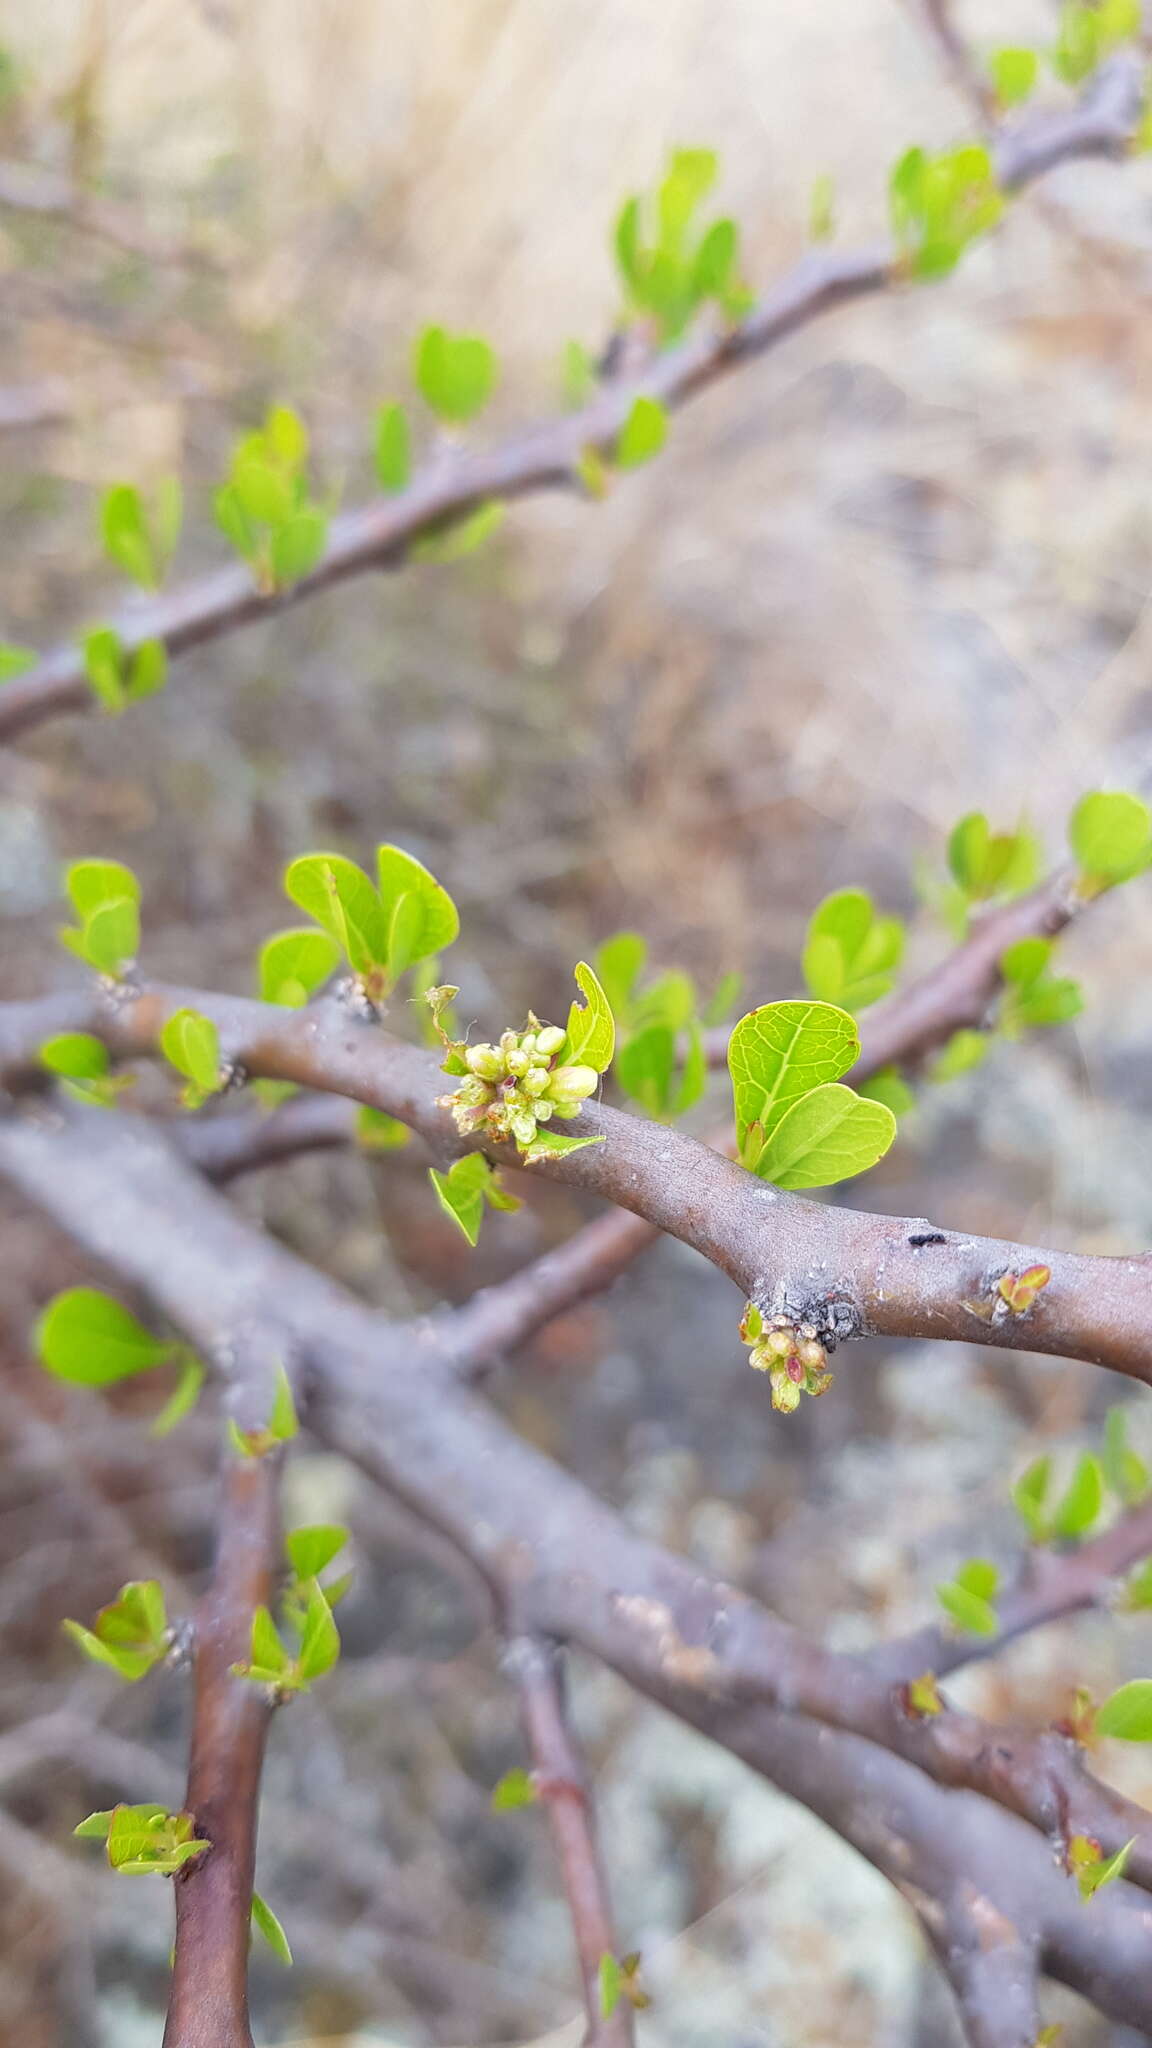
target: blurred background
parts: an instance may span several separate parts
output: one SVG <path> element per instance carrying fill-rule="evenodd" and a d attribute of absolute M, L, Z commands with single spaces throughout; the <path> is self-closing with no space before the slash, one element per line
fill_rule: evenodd
<path fill-rule="evenodd" d="M 68 717 L 0 753 L 0 996 L 33 995 L 74 979 L 55 938 L 62 863 L 83 854 L 124 858 L 143 879 L 149 972 L 248 991 L 259 940 L 287 921 L 282 865 L 319 844 L 365 859 L 387 838 L 425 858 L 463 908 L 451 973 L 483 1029 L 567 1003 L 571 962 L 623 925 L 707 986 L 735 966 L 752 1001 L 796 993 L 805 918 L 829 887 L 860 882 L 914 923 L 914 968 L 949 944 L 914 887 L 965 810 L 1035 825 L 1056 857 L 1077 794 L 1151 780 L 1152 166 L 1061 171 L 943 286 L 891 294 L 815 324 L 678 415 L 666 454 L 593 506 L 562 495 L 524 502 L 474 559 L 359 580 L 176 663 L 165 695 L 119 720 Z M 48 647 L 123 602 L 96 533 L 100 490 L 180 472 L 189 509 L 178 574 L 225 559 L 209 506 L 235 437 L 284 400 L 309 421 L 315 475 L 349 504 L 371 494 L 374 408 L 408 392 L 411 339 L 429 319 L 484 332 L 500 352 L 501 387 L 476 436 L 505 434 L 560 405 L 565 343 L 601 347 L 618 312 L 608 233 L 624 195 L 654 185 L 670 146 L 715 145 L 755 287 L 802 252 L 814 180 L 832 175 L 843 244 L 884 233 L 888 167 L 908 144 L 958 140 L 972 123 L 915 0 L 584 0 L 8 0 L 0 26 L 0 639 Z M 833 1643 L 859 1645 L 931 1617 L 934 1585 L 976 1546 L 1009 1564 L 1021 1542 L 1007 1487 L 1027 1457 L 1091 1444 L 1124 1384 L 1078 1366 L 944 1346 L 854 1347 L 828 1400 L 783 1423 L 746 1367 L 729 1283 L 669 1242 L 611 1294 L 550 1327 L 494 1389 L 514 1423 L 655 1536 L 739 1581 Z M 257 1883 L 288 1927 L 296 1969 L 256 1956 L 253 1995 L 261 2043 L 579 2042 L 568 1928 L 538 1814 L 490 1812 L 491 1786 L 522 1754 L 495 1643 L 468 1577 L 339 1461 L 305 1447 L 290 1470 L 290 1518 L 350 1521 L 358 1569 L 338 1675 L 275 1725 Z M 31 2048 L 146 2048 L 160 2040 L 171 1923 L 164 1885 L 114 1879 L 72 1826 L 118 1798 L 180 1799 L 187 1681 L 169 1672 L 132 1691 L 78 1662 L 58 1627 L 153 1571 L 186 1603 L 210 1556 L 215 1425 L 207 1407 L 162 1445 L 146 1434 L 152 1396 L 72 1399 L 33 1366 L 28 1331 L 52 1291 L 94 1276 L 44 1221 L 0 1196 L 0 2040 Z M 645 2048 L 942 2048 L 959 2037 L 907 1906 L 807 1813 L 592 1668 L 576 1667 L 575 1710 L 592 1755 L 625 1946 L 642 1949 L 655 2004 L 640 2026 Z M 1147 1244 L 1152 1225 L 1149 896 L 1140 883 L 1098 906 L 1064 949 L 1088 999 L 1077 1026 L 1034 1036 L 925 1098 L 857 1201 L 976 1229 L 1105 1251 Z M 460 1298 L 579 1225 L 575 1198 L 537 1187 L 519 1215 L 491 1217 L 475 1255 L 436 1208 L 419 1162 L 329 1154 L 250 1179 L 234 1195 L 245 1211 L 389 1311 Z M 1045 1722 L 1079 1682 L 1101 1690 L 1149 1668 L 1149 1624 L 1092 1617 L 1046 1632 L 956 1687 L 994 1716 Z M 1051 33 L 1051 7 L 975 0 L 957 18 L 976 48 Z M 1120 2043 L 1069 1996 L 1051 1995 L 1070 2048 Z M 1152 1768 L 1134 1748 L 1123 1782 L 1152 1800 Z M 1130 1433 L 1152 1445 L 1143 1401 Z"/>

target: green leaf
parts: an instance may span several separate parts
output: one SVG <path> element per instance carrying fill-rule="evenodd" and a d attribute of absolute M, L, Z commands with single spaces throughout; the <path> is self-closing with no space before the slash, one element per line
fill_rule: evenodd
<path fill-rule="evenodd" d="M 326 1675 L 339 1659 L 341 1647 L 339 1634 L 327 1600 L 319 1586 L 313 1583 L 307 1606 L 298 1657 L 298 1666 L 302 1679 L 307 1683 Z"/>
<path fill-rule="evenodd" d="M 497 381 L 496 355 L 488 343 L 479 337 L 465 334 L 450 335 L 442 326 L 431 326 L 424 331 L 416 346 L 414 367 L 416 383 L 429 406 L 442 420 L 459 426 L 474 418 L 488 402 Z"/>
<path fill-rule="evenodd" d="M 101 626 L 85 634 L 82 645 L 85 671 L 93 693 L 106 710 L 115 713 L 123 710 L 127 695 L 124 672 L 124 652 L 119 634 L 111 627 Z"/>
<path fill-rule="evenodd" d="M 774 1124 L 755 1164 L 756 1175 L 785 1190 L 831 1185 L 869 1170 L 889 1149 L 897 1131 L 894 1113 L 882 1103 L 863 1099 L 842 1084 L 832 1083 L 818 1087 L 795 1103 Z"/>
<path fill-rule="evenodd" d="M 612 1954 L 605 1952 L 600 1959 L 598 1978 L 600 2012 L 603 2019 L 610 2018 L 618 2006 L 624 1987 L 624 1978 L 619 1962 Z"/>
<path fill-rule="evenodd" d="M 124 681 L 124 692 L 127 699 L 134 702 L 157 694 L 164 688 L 167 678 L 167 651 L 163 640 L 152 638 L 142 642 L 131 658 Z"/>
<path fill-rule="evenodd" d="M 335 970 L 340 960 L 340 946 L 329 933 L 308 928 L 295 928 L 276 933 L 263 943 L 259 957 L 258 973 L 260 994 L 263 1001 L 294 1008 L 302 1007 Z"/>
<path fill-rule="evenodd" d="M 803 958 L 803 970 L 810 992 L 818 998 L 852 1010 L 862 1009 L 890 991 L 904 945 L 904 927 L 898 919 L 878 916 L 870 896 L 860 889 L 843 889 L 824 899 L 811 918 Z"/>
<path fill-rule="evenodd" d="M 1012 1488 L 1012 1499 L 1034 1542 L 1047 1541 L 1049 1526 L 1046 1505 L 1052 1472 L 1052 1461 L 1049 1455 L 1043 1455 L 1031 1463 Z"/>
<path fill-rule="evenodd" d="M 508 509 L 500 499 L 488 499 L 469 513 L 451 517 L 428 526 L 409 544 L 408 557 L 410 561 L 444 564 L 456 562 L 476 552 L 503 523 Z"/>
<path fill-rule="evenodd" d="M 261 439 L 270 460 L 291 472 L 299 470 L 307 458 L 309 442 L 307 428 L 298 413 L 291 407 L 281 404 L 272 407 L 267 413 Z"/>
<path fill-rule="evenodd" d="M 1133 1837 L 1109 1858 L 1093 1862 L 1087 1865 L 1082 1864 L 1075 1870 L 1081 1895 L 1086 1900 L 1091 1898 L 1104 1886 L 1122 1876 L 1137 1838 Z"/>
<path fill-rule="evenodd" d="M 552 1159 L 559 1159 L 587 1146 L 605 1142 L 603 1136 L 580 1138 L 569 1137 L 547 1128 L 538 1128 L 534 1138 L 521 1154 L 525 1163 L 529 1164 Z"/>
<path fill-rule="evenodd" d="M 668 418 L 665 408 L 655 399 L 641 395 L 634 400 L 617 440 L 614 453 L 615 462 L 621 469 L 640 466 L 655 457 L 663 448 L 667 440 Z"/>
<path fill-rule="evenodd" d="M 1144 803 L 1126 792 L 1094 792 L 1082 798 L 1073 812 L 1069 827 L 1070 844 L 1081 871 L 1081 887 L 1095 894 L 1132 877 L 1147 867 L 1152 859 L 1152 814 Z"/>
<path fill-rule="evenodd" d="M 781 1002 L 765 1005 L 747 1014 L 733 1028 L 728 1049 L 740 1159 L 754 1172 L 766 1140 L 788 1110 L 822 1084 L 838 1080 L 859 1057 L 859 1039 L 853 1019 L 841 1009 L 819 1002 Z"/>
<path fill-rule="evenodd" d="M 258 1893 L 253 1892 L 251 1904 L 251 1922 L 253 1927 L 263 1938 L 277 1958 L 288 1967 L 292 1967 L 292 1953 L 282 1924 L 264 1899 Z"/>
<path fill-rule="evenodd" d="M 1099 1519 L 1104 1503 L 1104 1481 L 1100 1462 L 1093 1454 L 1085 1452 L 1079 1459 L 1070 1485 L 1056 1507 L 1052 1519 L 1052 1533 L 1059 1538 L 1070 1539 L 1087 1534 Z"/>
<path fill-rule="evenodd" d="M 272 538 L 270 556 L 272 576 L 276 587 L 281 589 L 300 581 L 315 568 L 323 556 L 327 540 L 328 518 L 318 506 L 304 505 L 298 509 L 279 526 Z"/>
<path fill-rule="evenodd" d="M 1152 1607 L 1152 1556 L 1149 1556 L 1130 1573 L 1124 1583 L 1119 1604 L 1121 1611 L 1141 1611 Z"/>
<path fill-rule="evenodd" d="M 286 1442 L 298 1434 L 299 1425 L 290 1381 L 282 1363 L 276 1367 L 274 1395 L 267 1428 L 277 1442 Z"/>
<path fill-rule="evenodd" d="M 288 866 L 284 885 L 289 898 L 337 941 L 354 972 L 363 976 L 387 965 L 388 927 L 380 899 L 368 876 L 354 863 L 336 854 L 319 853 L 301 856 Z"/>
<path fill-rule="evenodd" d="M 401 1149 L 411 1141 L 412 1133 L 408 1126 L 384 1112 L 367 1105 L 360 1105 L 357 1110 L 355 1131 L 357 1143 L 366 1150 L 387 1151 Z"/>
<path fill-rule="evenodd" d="M 716 1027 L 725 1021 L 738 1000 L 743 986 L 743 978 L 739 972 L 733 970 L 722 976 L 710 1000 L 703 1010 L 702 1021 L 707 1026 Z"/>
<path fill-rule="evenodd" d="M 1124 1407 L 1114 1406 L 1106 1413 L 1101 1464 L 1108 1487 L 1126 1507 L 1134 1505 L 1145 1497 L 1152 1482 L 1147 1465 L 1130 1446 L 1127 1435 L 1127 1413 Z"/>
<path fill-rule="evenodd" d="M 995 1610 L 988 1600 L 957 1582 L 941 1584 L 936 1590 L 940 1605 L 958 1627 L 970 1633 L 983 1636 L 996 1635 L 998 1622 Z"/>
<path fill-rule="evenodd" d="M 676 1060 L 675 1035 L 666 1025 L 651 1025 L 638 1032 L 621 1046 L 616 1062 L 616 1077 L 622 1089 L 652 1117 L 662 1117 L 668 1113 L 672 1100 L 672 1083 Z"/>
<path fill-rule="evenodd" d="M 374 450 L 376 474 L 381 487 L 389 493 L 397 493 L 405 489 L 409 481 L 411 469 L 410 436 L 407 417 L 401 405 L 394 401 L 381 406 L 376 416 Z"/>
<path fill-rule="evenodd" d="M 450 895 L 418 860 L 400 848 L 386 843 L 377 848 L 377 867 L 380 898 L 388 933 L 385 961 L 393 982 L 413 964 L 441 951 L 458 937 L 460 918 Z"/>
<path fill-rule="evenodd" d="M 168 1400 L 151 1425 L 150 1434 L 154 1437 L 163 1437 L 169 1434 L 186 1415 L 196 1406 L 206 1378 L 205 1367 L 192 1353 L 185 1352 L 181 1358 L 179 1375 L 176 1386 Z"/>
<path fill-rule="evenodd" d="M 1095 1730 L 1098 1735 L 1131 1742 L 1152 1741 L 1152 1680 L 1136 1680 L 1123 1685 L 1102 1704 L 1095 1717 Z"/>
<path fill-rule="evenodd" d="M 931 1066 L 929 1076 L 932 1081 L 940 1083 L 956 1078 L 980 1065 L 988 1054 L 988 1041 L 985 1035 L 977 1030 L 965 1028 L 954 1033 Z"/>
<path fill-rule="evenodd" d="M 159 569 L 149 535 L 139 492 L 128 483 L 111 486 L 102 499 L 100 519 L 101 536 L 105 550 L 116 565 L 133 580 L 150 589 L 155 589 L 160 582 Z"/>
<path fill-rule="evenodd" d="M 190 1008 L 177 1011 L 165 1021 L 160 1033 L 160 1047 L 170 1064 L 192 1084 L 198 1100 L 215 1092 L 221 1087 L 221 1062 L 218 1031 L 213 1020 Z"/>
<path fill-rule="evenodd" d="M 441 1207 L 457 1224 L 471 1245 L 477 1244 L 486 1201 L 491 1199 L 490 1191 L 496 1178 L 495 1172 L 481 1153 L 473 1152 L 455 1161 L 446 1174 L 429 1168 L 430 1177 Z"/>
<path fill-rule="evenodd" d="M 291 1669 L 293 1661 L 284 1645 L 267 1606 L 259 1605 L 253 1613 L 250 1642 L 251 1665 L 253 1669 L 276 1676 L 282 1675 Z"/>
<path fill-rule="evenodd" d="M 349 1541 L 348 1529 L 340 1525 L 308 1525 L 289 1532 L 284 1539 L 287 1557 L 298 1580 L 306 1580 L 319 1577 Z"/>
<path fill-rule="evenodd" d="M 100 860 L 82 860 L 71 865 L 65 873 L 65 887 L 76 914 L 83 920 L 107 903 L 126 898 L 138 904 L 140 897 L 140 885 L 134 873 L 120 862 Z"/>
<path fill-rule="evenodd" d="M 0 642 L 0 685 L 13 679 L 34 666 L 38 658 L 35 651 L 9 643 Z"/>
<path fill-rule="evenodd" d="M 881 1103 L 887 1106 L 897 1118 L 910 1112 L 916 1107 L 916 1096 L 895 1065 L 890 1065 L 881 1069 L 867 1080 L 859 1084 L 858 1092 L 861 1097 Z"/>
<path fill-rule="evenodd" d="M 72 1830 L 74 1837 L 107 1840 L 113 1816 L 114 1809 L 94 1812 Z M 158 1806 L 150 1810 L 155 1814 L 163 1813 L 164 1809 Z"/>
<path fill-rule="evenodd" d="M 64 1620 L 63 1629 L 91 1661 L 106 1664 L 128 1683 L 140 1679 L 167 1656 L 171 1638 L 162 1590 L 158 1581 L 132 1581 L 122 1587 L 116 1600 L 100 1611 L 92 1631 L 71 1620 Z"/>
<path fill-rule="evenodd" d="M 1038 81 L 1040 64 L 1038 52 L 1027 47 L 1004 47 L 992 53 L 989 62 L 990 77 L 999 106 L 1006 110 L 1023 104 L 1032 96 Z"/>
<path fill-rule="evenodd" d="M 510 1811 L 534 1804 L 539 1796 L 533 1775 L 522 1767 L 516 1767 L 505 1773 L 493 1789 L 490 1804 L 493 1812 Z"/>
<path fill-rule="evenodd" d="M 1003 978 L 1023 990 L 1030 988 L 1043 976 L 1052 956 L 1053 946 L 1052 941 L 1037 937 L 1028 937 L 1007 948 L 1000 957 L 999 966 Z"/>
<path fill-rule="evenodd" d="M 602 1074 L 611 1063 L 615 1046 L 615 1024 L 611 1007 L 596 973 L 586 962 L 579 962 L 574 971 L 574 977 L 585 998 L 584 1007 L 575 1001 L 570 1006 L 566 1037 L 554 1061 L 555 1068 L 571 1065 L 585 1065 Z"/>
<path fill-rule="evenodd" d="M 120 1302 L 96 1289 L 77 1287 L 58 1294 L 43 1312 L 36 1326 L 34 1342 L 40 1362 L 53 1375 L 72 1384 L 92 1387 L 108 1385 L 154 1368 L 172 1356 L 173 1344 L 154 1338 Z"/>
<path fill-rule="evenodd" d="M 956 1583 L 968 1591 L 987 1601 L 994 1599 L 1000 1585 L 1000 1573 L 993 1561 L 977 1556 L 965 1561 L 956 1572 Z"/>
<path fill-rule="evenodd" d="M 595 957 L 596 972 L 611 1008 L 623 1022 L 628 1019 L 637 981 L 646 963 L 648 950 L 645 940 L 638 933 L 623 931 L 609 938 L 598 950 Z"/>
<path fill-rule="evenodd" d="M 250 456 L 235 464 L 232 475 L 232 486 L 244 517 L 251 523 L 276 529 L 284 525 L 291 517 L 294 509 L 294 494 L 290 480 L 279 468 L 257 456 Z"/>
<path fill-rule="evenodd" d="M 42 1065 L 52 1072 L 75 1079 L 88 1080 L 100 1078 L 108 1073 L 111 1064 L 108 1050 L 102 1041 L 87 1033 L 62 1033 L 42 1043 L 37 1055 Z"/>
<path fill-rule="evenodd" d="M 722 296 L 730 284 L 737 266 L 739 247 L 739 230 L 731 218 L 721 218 L 711 224 L 702 238 L 692 264 L 690 291 L 693 298 L 698 300 Z"/>

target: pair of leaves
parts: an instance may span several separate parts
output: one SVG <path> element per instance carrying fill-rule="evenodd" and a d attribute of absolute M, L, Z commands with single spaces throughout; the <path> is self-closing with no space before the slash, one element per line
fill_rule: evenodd
<path fill-rule="evenodd" d="M 79 922 L 78 928 L 65 927 L 57 932 L 62 944 L 99 973 L 119 980 L 135 960 L 139 948 L 140 930 L 139 916 L 140 886 L 133 872 L 120 862 L 89 860 L 74 863 L 66 872 L 65 887 Z"/>
<path fill-rule="evenodd" d="M 212 1847 L 209 1841 L 194 1835 L 194 1817 L 188 1813 L 170 1813 L 164 1806 L 155 1804 L 123 1805 L 90 1815 L 73 1830 L 77 1837 L 105 1840 L 109 1865 L 123 1875 L 146 1874 L 173 1875 Z"/>
<path fill-rule="evenodd" d="M 86 1657 L 115 1671 L 125 1681 L 134 1682 L 142 1678 L 167 1656 L 171 1640 L 162 1588 L 157 1580 L 130 1582 L 121 1587 L 117 1599 L 100 1610 L 91 1629 L 67 1618 L 62 1626 Z"/>
<path fill-rule="evenodd" d="M 195 1109 L 221 1088 L 226 1077 L 222 1069 L 218 1031 L 212 1019 L 190 1008 L 184 1008 L 177 1011 L 165 1021 L 159 1036 L 160 1048 L 169 1062 L 185 1079 L 182 1100 L 186 1108 Z"/>
<path fill-rule="evenodd" d="M 951 1620 L 965 1632 L 983 1636 L 995 1636 L 999 1625 L 994 1602 L 1000 1583 L 1000 1572 L 991 1561 L 981 1558 L 968 1559 L 958 1570 L 953 1580 L 937 1585 L 936 1592 L 938 1601 Z"/>
<path fill-rule="evenodd" d="M 177 1384 L 171 1397 L 152 1426 L 153 1434 L 164 1435 L 196 1404 L 204 1379 L 204 1367 L 187 1346 L 177 1340 L 156 1339 L 119 1301 L 97 1289 L 81 1287 L 65 1290 L 53 1298 L 37 1322 L 33 1340 L 37 1356 L 47 1372 L 70 1384 L 91 1388 L 107 1386 L 171 1363 L 178 1367 Z"/>
<path fill-rule="evenodd" d="M 182 496 L 178 478 L 166 478 L 157 485 L 153 504 L 147 507 L 137 487 L 124 483 L 113 485 L 103 496 L 100 509 L 100 532 L 105 551 L 123 573 L 147 589 L 158 590 L 168 570 L 178 541 L 182 520 Z"/>
<path fill-rule="evenodd" d="M 468 334 L 453 334 L 440 325 L 426 327 L 415 345 L 413 366 L 415 381 L 429 408 L 447 425 L 462 426 L 478 415 L 487 404 L 496 386 L 498 368 L 495 352 L 483 338 Z M 393 438 L 397 431 L 394 426 L 389 429 Z"/>
<path fill-rule="evenodd" d="M 900 919 L 878 915 L 871 897 L 863 890 L 849 888 L 832 893 L 818 906 L 809 923 L 802 963 L 805 980 L 811 996 L 854 1013 L 890 993 L 904 948 L 905 932 Z"/>
<path fill-rule="evenodd" d="M 319 853 L 302 856 L 291 863 L 284 878 L 287 895 L 337 943 L 352 969 L 376 999 L 388 993 L 405 970 L 453 942 L 459 931 L 459 916 L 449 895 L 421 863 L 399 848 L 386 843 L 377 849 L 377 887 L 357 864 L 337 854 Z"/>
<path fill-rule="evenodd" d="M 1086 1451 L 1079 1458 L 1067 1487 L 1056 1497 L 1053 1487 L 1054 1469 L 1052 1457 L 1046 1454 L 1029 1465 L 1012 1489 L 1012 1499 L 1034 1542 L 1040 1543 L 1081 1538 L 1091 1532 L 1103 1513 L 1105 1497 L 1104 1471 L 1100 1459 Z"/>
<path fill-rule="evenodd" d="M 1072 1020 L 1083 1009 L 1083 995 L 1078 983 L 1071 978 L 1053 976 L 1049 969 L 1054 950 L 1052 941 L 1039 937 L 1029 937 L 1019 941 L 1004 951 L 999 964 L 1005 987 L 1005 997 L 1001 1008 L 1000 1027 L 1008 1037 L 1017 1037 L 1025 1029 L 1056 1025 Z"/>
<path fill-rule="evenodd" d="M 728 1045 L 740 1162 L 760 1177 L 788 1189 L 830 1185 L 870 1169 L 888 1150 L 896 1133 L 895 1116 L 885 1104 L 863 1098 L 838 1081 L 859 1057 L 859 1041 L 854 1021 L 845 1011 L 824 1003 L 784 1002 L 762 1006 L 739 1021 Z"/>
<path fill-rule="evenodd" d="M 113 627 L 103 626 L 92 630 L 84 637 L 83 650 L 85 672 L 93 694 L 105 711 L 117 715 L 131 703 L 158 693 L 164 687 L 167 677 L 167 655 L 164 641 L 154 638 L 146 639 L 133 650 L 126 649 L 118 632 Z"/>
<path fill-rule="evenodd" d="M 967 144 L 933 156 L 918 146 L 908 150 L 895 166 L 890 179 L 890 204 L 894 233 L 910 273 L 919 280 L 937 278 L 950 274 L 969 245 L 997 224 L 1004 207 L 989 149 L 979 144 Z"/>
<path fill-rule="evenodd" d="M 634 195 L 627 200 L 617 220 L 614 235 L 615 255 L 630 312 L 649 318 L 664 343 L 679 337 L 702 305 L 713 300 L 729 319 L 740 318 L 751 300 L 739 277 L 739 232 L 732 218 L 721 217 L 699 232 L 696 217 L 718 176 L 718 159 L 713 151 L 687 148 L 673 151 L 653 205 Z"/>
<path fill-rule="evenodd" d="M 113 1074 L 108 1049 L 101 1040 L 89 1033 L 60 1033 L 42 1043 L 38 1053 L 39 1062 L 50 1072 L 60 1077 L 64 1090 L 72 1099 L 93 1105 L 110 1106 L 121 1092 L 132 1085 L 132 1076 Z"/>
<path fill-rule="evenodd" d="M 270 410 L 261 429 L 244 437 L 233 452 L 228 479 L 215 495 L 214 508 L 218 526 L 251 567 L 259 585 L 269 591 L 287 587 L 307 575 L 318 564 L 327 543 L 328 517 L 326 510 L 310 497 L 305 471 L 309 440 L 303 422 L 292 409 L 279 405 Z"/>
<path fill-rule="evenodd" d="M 303 1692 L 332 1669 L 340 1657 L 340 1638 L 328 1600 L 317 1582 L 313 1578 L 304 1610 L 298 1645 L 294 1651 L 285 1644 L 267 1607 L 258 1607 L 253 1615 L 249 1662 L 233 1666 L 235 1675 L 275 1689 L 278 1694 L 285 1695 Z"/>
<path fill-rule="evenodd" d="M 1090 897 L 1130 879 L 1152 866 L 1152 816 L 1146 803 L 1126 792 L 1092 792 L 1079 800 L 1069 823 L 1069 841 L 1080 871 L 1078 886 L 1081 894 Z"/>
<path fill-rule="evenodd" d="M 1036 89 L 1040 72 L 1040 58 L 1037 50 L 1019 46 L 1007 46 L 994 51 L 989 58 L 989 75 L 999 109 L 1005 112 L 1026 103 Z"/>
<path fill-rule="evenodd" d="M 1078 0 L 1070 0 L 1061 10 L 1057 39 L 1051 53 L 1052 68 L 1065 83 L 1075 86 L 1083 83 L 1111 51 L 1124 42 L 1139 37 L 1142 25 L 1140 0 L 1093 0 L 1093 4 L 1078 4 Z"/>
<path fill-rule="evenodd" d="M 481 1153 L 474 1152 L 457 1159 L 445 1174 L 429 1168 L 429 1175 L 441 1208 L 458 1226 L 472 1246 L 476 1246 L 486 1206 L 505 1211 L 516 1211 L 522 1206 L 520 1200 L 505 1189 L 499 1172 L 491 1166 Z"/>
<path fill-rule="evenodd" d="M 985 814 L 969 813 L 957 823 L 949 837 L 947 851 L 948 865 L 956 884 L 970 902 L 985 902 L 994 898 L 1016 896 L 1034 885 L 1040 872 L 1041 848 L 1034 835 L 1023 827 L 1012 833 L 993 831 Z"/>

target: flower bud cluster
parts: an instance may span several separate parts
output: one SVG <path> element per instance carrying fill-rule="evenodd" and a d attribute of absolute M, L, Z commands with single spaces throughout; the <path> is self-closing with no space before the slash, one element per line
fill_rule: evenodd
<path fill-rule="evenodd" d="M 454 1092 L 438 1100 L 451 1110 L 458 1131 L 466 1136 L 484 1130 L 493 1140 L 511 1139 L 523 1150 L 536 1139 L 538 1127 L 555 1118 L 570 1119 L 578 1115 L 584 1100 L 595 1092 L 600 1076 L 592 1066 L 554 1064 L 566 1040 L 567 1033 L 557 1025 L 542 1025 L 531 1012 L 522 1031 L 505 1030 L 496 1044 L 484 1043 L 456 1048 L 469 1071 Z"/>
<path fill-rule="evenodd" d="M 833 1377 L 827 1370 L 827 1354 L 824 1344 L 819 1341 L 815 1326 L 807 1323 L 796 1324 L 781 1314 L 765 1319 L 755 1304 L 749 1303 L 740 1327 L 741 1340 L 750 1346 L 750 1363 L 754 1369 L 768 1373 L 773 1407 L 781 1413 L 794 1413 L 803 1394 L 819 1396 L 831 1386 Z"/>

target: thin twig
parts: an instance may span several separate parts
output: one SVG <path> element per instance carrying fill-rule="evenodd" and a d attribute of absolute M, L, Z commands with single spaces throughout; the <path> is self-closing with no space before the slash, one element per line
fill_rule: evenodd
<path fill-rule="evenodd" d="M 561 1654 L 557 1645 L 533 1634 L 512 1637 L 506 1651 L 506 1666 L 517 1686 L 525 1735 L 533 1759 L 536 1793 L 547 1810 L 571 1921 L 588 2024 L 584 2048 L 631 2048 L 633 2033 L 630 2002 L 624 1997 L 608 2019 L 602 2012 L 600 1974 L 605 1955 L 619 1959 L 619 1948 L 599 1846 L 587 1772 L 567 1717 Z"/>

